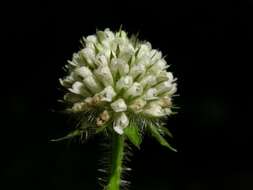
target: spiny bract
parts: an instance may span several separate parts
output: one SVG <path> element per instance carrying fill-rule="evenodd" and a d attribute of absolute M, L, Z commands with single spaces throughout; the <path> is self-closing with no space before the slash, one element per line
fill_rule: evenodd
<path fill-rule="evenodd" d="M 99 113 L 95 118 L 95 124 L 97 128 L 102 128 L 111 120 L 111 129 L 121 136 L 131 123 L 130 115 L 139 116 L 144 119 L 157 119 L 166 117 L 172 113 L 172 97 L 178 88 L 172 73 L 167 71 L 168 66 L 160 51 L 152 48 L 150 43 L 146 41 L 139 41 L 135 35 L 128 37 L 125 31 L 121 30 L 115 33 L 106 28 L 104 31 L 97 31 L 95 35 L 88 36 L 82 40 L 83 48 L 78 52 L 73 54 L 73 58 L 66 66 L 68 74 L 65 78 L 60 79 L 61 84 L 67 91 L 63 99 L 68 105 L 67 110 L 74 113 L 88 112 L 94 110 L 99 111 Z"/>

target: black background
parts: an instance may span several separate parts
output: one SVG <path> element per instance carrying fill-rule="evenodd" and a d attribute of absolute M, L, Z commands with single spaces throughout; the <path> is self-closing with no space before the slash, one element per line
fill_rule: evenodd
<path fill-rule="evenodd" d="M 63 142 L 50 144 L 49 139 L 63 135 L 71 125 L 65 116 L 52 112 L 61 96 L 57 79 L 63 76 L 62 67 L 80 47 L 79 41 L 81 37 L 94 33 L 96 29 L 110 28 L 115 31 L 122 24 L 124 29 L 130 33 L 140 33 L 140 38 L 150 41 L 154 48 L 158 48 L 167 55 L 167 61 L 171 66 L 171 70 L 178 79 L 179 92 L 180 96 L 175 99 L 176 104 L 180 107 L 179 114 L 170 118 L 168 124 L 175 137 L 171 142 L 180 152 L 175 153 L 163 148 L 150 138 L 145 138 L 141 151 L 136 151 L 129 166 L 133 169 L 128 179 L 133 182 L 130 189 L 137 190 L 144 189 L 171 190 L 175 189 L 194 190 L 222 189 L 229 190 L 253 190 L 252 133 L 252 83 L 251 76 L 253 28 L 253 1 L 223 2 L 205 1 L 169 2 L 157 1 L 81 1 L 58 2 L 34 1 L 9 2 L 1 6 L 0 29 L 1 125 L 0 123 L 1 178 L 0 189 L 83 189 L 88 190 L 99 189 L 96 179 L 99 158 L 103 155 L 99 146 L 99 138 L 94 138 L 85 144 Z"/>

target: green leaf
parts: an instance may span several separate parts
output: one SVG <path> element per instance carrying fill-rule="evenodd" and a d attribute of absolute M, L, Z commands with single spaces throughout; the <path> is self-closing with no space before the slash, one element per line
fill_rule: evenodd
<path fill-rule="evenodd" d="M 137 125 L 133 123 L 132 122 L 129 126 L 124 129 L 124 133 L 128 138 L 131 142 L 133 144 L 139 149 L 140 147 L 141 141 L 142 143 L 142 138 Z"/>
<path fill-rule="evenodd" d="M 159 132 L 158 128 L 152 124 L 148 126 L 148 128 L 150 131 L 152 136 L 162 145 L 170 149 L 175 152 L 177 152 L 177 150 L 172 147 L 171 146 L 166 140 Z"/>

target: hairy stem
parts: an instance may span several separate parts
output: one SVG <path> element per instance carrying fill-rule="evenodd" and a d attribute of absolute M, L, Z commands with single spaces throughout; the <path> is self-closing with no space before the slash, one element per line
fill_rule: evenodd
<path fill-rule="evenodd" d="M 114 132 L 112 139 L 112 158 L 111 163 L 112 161 L 111 172 L 107 188 L 107 190 L 120 190 L 121 179 L 122 165 L 124 153 L 124 137 L 115 133 Z"/>

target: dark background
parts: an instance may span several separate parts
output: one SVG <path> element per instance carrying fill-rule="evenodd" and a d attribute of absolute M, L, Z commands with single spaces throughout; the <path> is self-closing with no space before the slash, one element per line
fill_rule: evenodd
<path fill-rule="evenodd" d="M 124 29 L 130 33 L 140 33 L 140 38 L 150 41 L 154 48 L 158 48 L 167 55 L 167 61 L 171 66 L 171 70 L 178 79 L 179 95 L 174 102 L 180 107 L 179 114 L 170 118 L 168 124 L 175 137 L 171 142 L 180 152 L 175 153 L 162 147 L 150 138 L 145 138 L 141 151 L 136 151 L 129 166 L 134 169 L 128 178 L 132 183 L 131 190 L 174 190 L 207 190 L 211 189 L 240 190 L 253 190 L 252 121 L 252 70 L 253 10 L 253 1 L 223 2 L 205 1 L 169 2 L 157 1 L 95 1 L 69 2 L 23 1 L 9 2 L 0 6 L 0 48 L 1 115 L 0 134 L 1 168 L 0 189 L 83 189 L 88 190 L 99 189 L 96 181 L 98 161 L 103 154 L 99 145 L 99 138 L 94 138 L 85 144 L 63 142 L 50 144 L 49 139 L 63 135 L 71 126 L 66 116 L 51 112 L 56 106 L 61 94 L 59 89 L 58 78 L 63 76 L 62 67 L 75 51 L 81 47 L 79 41 L 81 37 L 94 33 L 96 29 L 110 28 L 115 31 L 122 24 Z"/>

